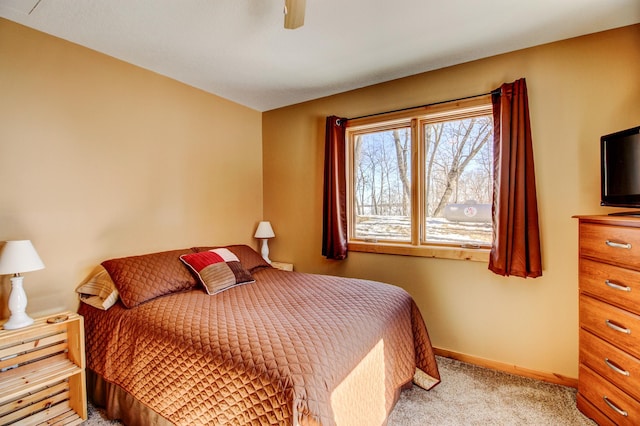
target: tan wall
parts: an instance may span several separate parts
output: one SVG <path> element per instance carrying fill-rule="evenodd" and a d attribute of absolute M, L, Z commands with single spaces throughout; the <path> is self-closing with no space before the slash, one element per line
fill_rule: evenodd
<path fill-rule="evenodd" d="M 264 187 L 264 217 L 272 222 L 277 237 L 270 243 L 272 259 L 294 262 L 297 270 L 367 278 L 389 282 L 404 287 L 414 296 L 426 320 L 434 345 L 440 348 L 539 371 L 577 377 L 577 224 L 571 215 L 610 212 L 599 206 L 599 136 L 640 124 L 640 25 L 564 41 L 464 64 L 268 112 L 263 115 Z M 322 182 L 324 119 L 329 114 L 352 117 L 488 92 L 520 77 L 526 77 L 529 92 L 539 203 L 544 269 L 544 276 L 538 279 L 502 278 L 490 273 L 485 263 L 372 254 L 351 253 L 345 262 L 327 261 L 321 257 L 322 209 Z"/>
<path fill-rule="evenodd" d="M 74 287 L 93 267 L 106 258 L 184 247 L 196 244 L 255 243 L 252 236 L 258 221 L 262 219 L 262 170 L 261 113 L 90 50 L 0 19 L 0 240 L 31 239 L 47 268 L 25 274 L 25 289 L 29 297 L 28 313 L 35 313 L 77 308 Z M 7 318 L 6 302 L 10 285 L 7 277 L 3 277 L 0 295 L 0 318 Z"/>

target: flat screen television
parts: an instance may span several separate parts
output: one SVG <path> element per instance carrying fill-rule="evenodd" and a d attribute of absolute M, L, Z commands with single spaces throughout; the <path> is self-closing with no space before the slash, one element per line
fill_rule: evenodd
<path fill-rule="evenodd" d="M 602 136 L 600 144 L 601 150 L 601 206 L 640 208 L 640 126 L 633 128 Z M 637 216 L 638 212 L 629 212 Z M 624 211 L 618 214 L 625 214 Z"/>

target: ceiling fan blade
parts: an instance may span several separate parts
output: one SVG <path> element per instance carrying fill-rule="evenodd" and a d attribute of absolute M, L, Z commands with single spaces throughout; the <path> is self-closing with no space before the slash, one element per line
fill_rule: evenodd
<path fill-rule="evenodd" d="M 285 0 L 285 8 L 284 27 L 287 29 L 294 29 L 299 27 L 303 25 L 304 23 L 306 0 Z"/>

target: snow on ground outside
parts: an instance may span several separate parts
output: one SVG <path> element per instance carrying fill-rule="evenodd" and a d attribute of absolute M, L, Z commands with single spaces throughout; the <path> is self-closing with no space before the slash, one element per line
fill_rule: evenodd
<path fill-rule="evenodd" d="M 472 244 L 490 244 L 492 236 L 492 223 L 455 222 L 442 218 L 427 218 L 427 241 L 437 243 Z M 403 216 L 359 216 L 356 226 L 356 237 L 360 239 L 375 240 L 410 241 L 410 231 L 411 225 L 410 218 Z"/>

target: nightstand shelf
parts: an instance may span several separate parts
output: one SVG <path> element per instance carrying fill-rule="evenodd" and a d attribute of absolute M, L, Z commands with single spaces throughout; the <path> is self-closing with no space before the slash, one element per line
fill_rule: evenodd
<path fill-rule="evenodd" d="M 294 265 L 291 263 L 272 261 L 271 266 L 277 269 L 285 271 L 293 271 L 293 269 Z"/>
<path fill-rule="evenodd" d="M 21 425 L 51 424 L 74 425 L 82 423 L 87 417 L 83 317 L 69 312 L 62 314 L 69 318 L 59 323 L 49 324 L 46 317 L 36 320 L 33 325 L 16 330 L 0 330 L 0 425 L 17 422 Z"/>

